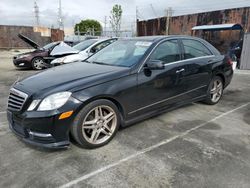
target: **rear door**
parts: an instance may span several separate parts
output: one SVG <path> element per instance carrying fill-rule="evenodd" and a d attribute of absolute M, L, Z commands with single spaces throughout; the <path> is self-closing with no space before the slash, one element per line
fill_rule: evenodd
<path fill-rule="evenodd" d="M 197 98 L 205 95 L 207 90 L 208 84 L 210 80 L 211 68 L 210 66 L 212 61 L 216 58 L 215 57 L 206 45 L 199 41 L 200 40 L 190 39 L 182 39 L 181 42 L 182 46 L 182 50 L 183 62 L 185 62 L 185 70 L 182 75 L 187 87 L 187 98 L 191 99 L 192 98 Z"/>

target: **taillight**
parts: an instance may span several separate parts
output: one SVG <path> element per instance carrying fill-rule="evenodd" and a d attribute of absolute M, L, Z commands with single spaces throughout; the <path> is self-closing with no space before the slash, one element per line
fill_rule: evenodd
<path fill-rule="evenodd" d="M 232 66 L 233 64 L 233 62 L 231 58 L 228 58 L 227 63 Z"/>

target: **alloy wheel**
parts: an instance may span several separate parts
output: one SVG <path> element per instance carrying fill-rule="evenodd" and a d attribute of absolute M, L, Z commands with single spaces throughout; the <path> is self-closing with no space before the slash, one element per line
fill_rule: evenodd
<path fill-rule="evenodd" d="M 43 66 L 44 62 L 42 59 L 35 59 L 33 65 L 35 69 L 40 70 L 42 69 L 44 65 Z"/>
<path fill-rule="evenodd" d="M 215 103 L 219 101 L 222 95 L 223 89 L 223 84 L 221 80 L 219 79 L 215 79 L 217 80 L 214 80 L 212 88 L 210 92 L 211 96 L 212 103 L 213 102 Z"/>
<path fill-rule="evenodd" d="M 101 144 L 108 140 L 113 134 L 114 133 L 117 126 L 117 117 L 115 112 L 111 107 L 103 105 L 96 107 L 89 111 L 89 112 L 84 119 L 82 126 L 82 133 L 84 138 L 91 144 Z"/>

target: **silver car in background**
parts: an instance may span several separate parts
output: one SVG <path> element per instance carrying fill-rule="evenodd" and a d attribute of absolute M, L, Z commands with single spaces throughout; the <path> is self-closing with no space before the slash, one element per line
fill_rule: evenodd
<path fill-rule="evenodd" d="M 53 66 L 70 63 L 78 61 L 82 61 L 86 59 L 97 52 L 104 48 L 110 44 L 117 40 L 117 38 L 108 38 L 104 39 L 92 39 L 86 40 L 74 46 L 73 48 L 79 51 L 78 53 L 54 59 L 51 63 L 52 67 Z"/>

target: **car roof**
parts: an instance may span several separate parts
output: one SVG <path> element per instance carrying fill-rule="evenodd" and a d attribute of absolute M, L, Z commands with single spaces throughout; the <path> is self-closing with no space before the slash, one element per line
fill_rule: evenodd
<path fill-rule="evenodd" d="M 190 39 L 197 40 L 201 42 L 209 48 L 213 53 L 214 54 L 219 55 L 220 53 L 217 49 L 208 42 L 205 40 L 201 38 L 185 35 L 159 35 L 157 36 L 143 36 L 137 37 L 125 38 L 119 39 L 122 40 L 130 40 L 141 41 L 145 41 L 149 42 L 156 43 L 160 42 L 165 39 L 172 39 L 170 38 L 177 39 Z"/>
<path fill-rule="evenodd" d="M 181 38 L 196 39 L 201 40 L 201 39 L 196 37 L 185 35 L 159 35 L 155 36 L 143 36 L 127 38 L 122 38 L 122 40 L 139 40 L 151 42 L 156 42 L 164 39 L 171 38 Z"/>

